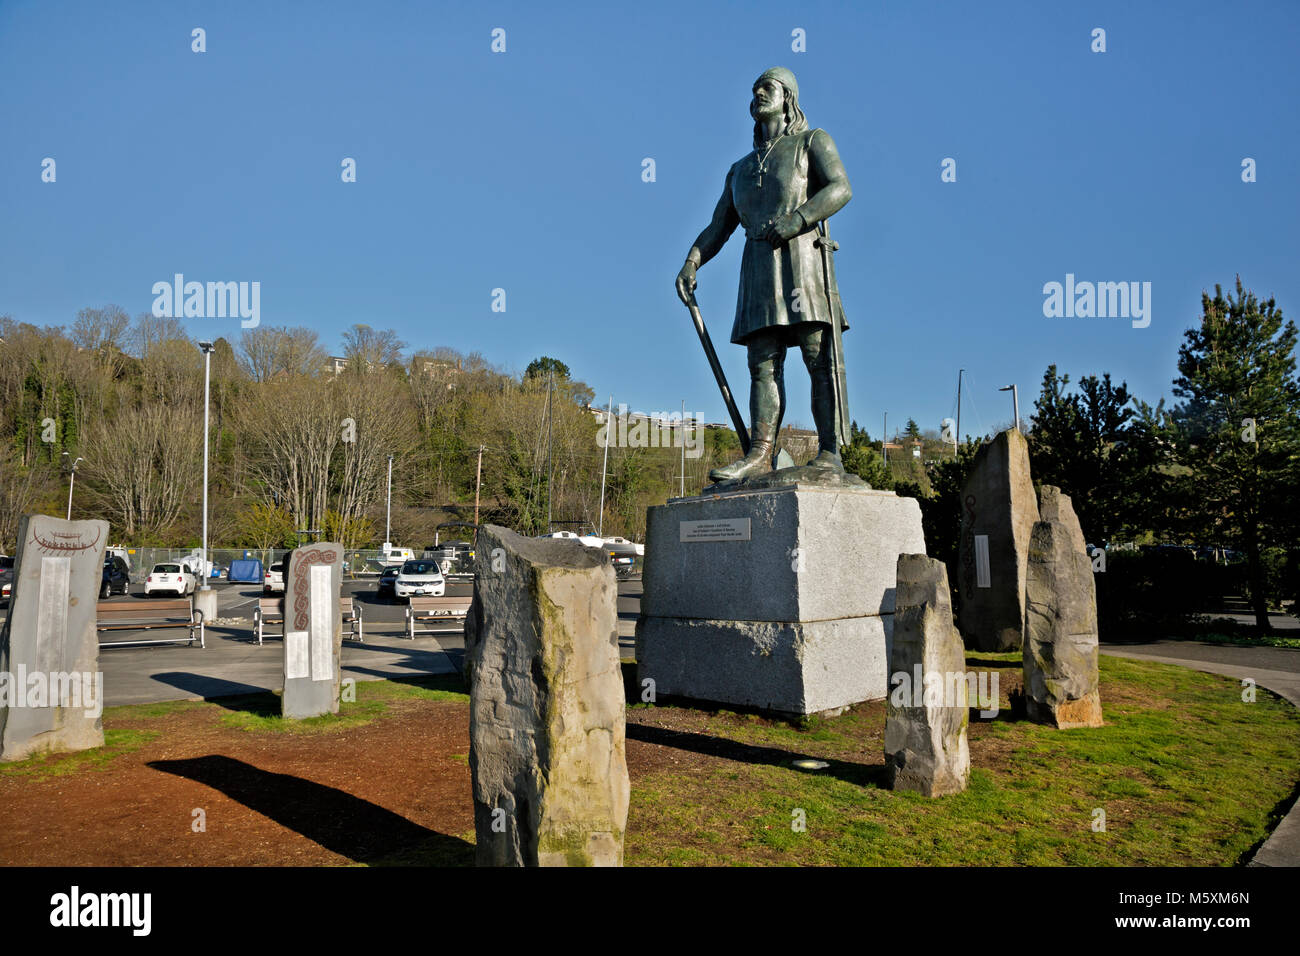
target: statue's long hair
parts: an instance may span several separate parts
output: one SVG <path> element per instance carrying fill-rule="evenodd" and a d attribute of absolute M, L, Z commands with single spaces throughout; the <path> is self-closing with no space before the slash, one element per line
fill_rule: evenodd
<path fill-rule="evenodd" d="M 797 96 L 785 84 L 781 84 L 784 93 L 783 100 L 784 128 L 783 132 L 787 135 L 795 134 L 806 131 L 809 127 L 805 116 L 799 106 Z M 751 116 L 755 118 L 753 137 L 753 148 L 759 148 L 764 140 L 762 123 L 758 122 L 756 111 L 757 107 L 756 98 L 752 98 L 750 105 Z"/>

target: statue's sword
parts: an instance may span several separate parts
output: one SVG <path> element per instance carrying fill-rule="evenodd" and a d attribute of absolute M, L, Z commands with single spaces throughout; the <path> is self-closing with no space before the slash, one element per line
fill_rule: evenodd
<path fill-rule="evenodd" d="M 838 243 L 830 239 L 826 219 L 818 223 L 818 236 L 814 241 L 821 251 L 825 286 L 831 315 L 831 324 L 833 341 L 831 378 L 836 404 L 836 424 L 837 442 L 841 450 L 850 444 L 850 422 L 847 404 L 847 392 L 843 356 L 841 323 L 843 316 L 843 309 L 835 277 L 832 253 L 839 248 Z"/>
<path fill-rule="evenodd" d="M 742 453 L 748 454 L 750 447 L 750 438 L 744 420 L 740 414 L 717 356 L 709 334 L 704 324 L 696 299 L 692 293 L 687 304 L 696 330 L 704 349 L 715 378 L 720 389 L 741 445 Z"/>

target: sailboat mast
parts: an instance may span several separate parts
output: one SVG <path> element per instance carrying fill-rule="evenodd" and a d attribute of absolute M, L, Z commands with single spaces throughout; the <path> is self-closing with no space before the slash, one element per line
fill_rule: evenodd
<path fill-rule="evenodd" d="M 954 450 L 956 453 L 956 449 L 961 440 L 961 403 L 962 381 L 964 373 L 964 369 L 959 369 L 959 378 L 957 394 L 957 409 L 956 424 L 957 432 L 954 443 Z"/>
<path fill-rule="evenodd" d="M 602 477 L 598 526 L 598 537 L 603 537 L 603 504 L 605 492 L 609 444 L 611 431 L 613 427 L 612 416 L 612 392 L 609 399 L 609 406 L 605 423 L 605 438 L 604 459 L 602 467 Z"/>
<path fill-rule="evenodd" d="M 548 510 L 547 533 L 552 531 L 552 501 L 553 467 L 552 421 L 553 417 L 553 383 L 554 371 L 552 370 L 548 378 L 547 424 L 548 442 Z"/>

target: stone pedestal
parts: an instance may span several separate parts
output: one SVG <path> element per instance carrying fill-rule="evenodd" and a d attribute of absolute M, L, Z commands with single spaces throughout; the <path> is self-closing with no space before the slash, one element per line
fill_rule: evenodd
<path fill-rule="evenodd" d="M 342 547 L 336 543 L 320 543 L 293 550 L 285 562 L 284 639 L 284 689 L 282 697 L 282 717 L 300 719 L 339 713 L 341 684 L 340 675 L 342 633 L 339 603 L 341 580 Z"/>
<path fill-rule="evenodd" d="M 218 617 L 218 595 L 214 589 L 200 585 L 193 594 L 193 607 L 202 613 L 205 622 L 210 622 Z"/>
<path fill-rule="evenodd" d="M 96 611 L 109 525 L 103 520 L 70 521 L 45 515 L 27 515 L 20 522 L 11 601 L 0 639 L 0 761 L 18 760 L 37 753 L 81 750 L 102 746 L 103 679 L 98 667 Z"/>
<path fill-rule="evenodd" d="M 638 679 L 653 679 L 655 693 L 800 715 L 837 711 L 852 704 L 885 697 L 898 554 L 925 552 L 920 510 L 916 500 L 865 488 L 798 483 L 782 487 L 754 489 L 679 499 L 649 509 L 641 614 L 637 623 Z"/>

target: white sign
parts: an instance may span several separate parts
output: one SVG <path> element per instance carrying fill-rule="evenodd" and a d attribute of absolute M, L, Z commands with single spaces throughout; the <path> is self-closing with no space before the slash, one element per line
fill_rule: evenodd
<path fill-rule="evenodd" d="M 679 542 L 741 541 L 751 541 L 751 518 L 746 518 L 720 519 L 692 521 L 680 521 L 679 526 Z"/>
<path fill-rule="evenodd" d="M 309 610 L 310 674 L 312 681 L 333 680 L 333 614 L 337 605 L 337 598 L 332 588 L 332 565 L 316 564 L 309 567 Z"/>
<path fill-rule="evenodd" d="M 291 631 L 286 629 L 284 634 L 285 654 L 285 679 L 305 678 L 310 676 L 309 631 Z"/>

